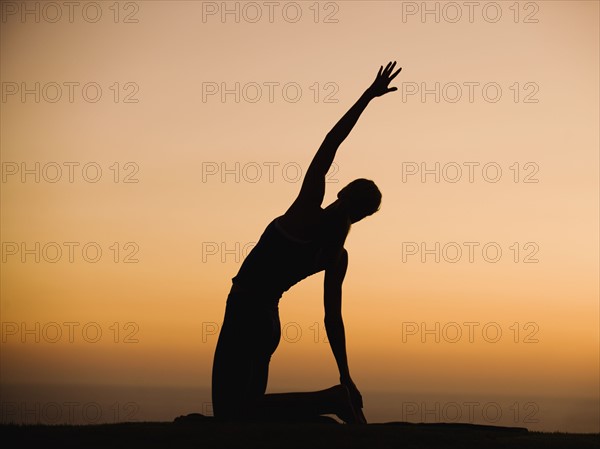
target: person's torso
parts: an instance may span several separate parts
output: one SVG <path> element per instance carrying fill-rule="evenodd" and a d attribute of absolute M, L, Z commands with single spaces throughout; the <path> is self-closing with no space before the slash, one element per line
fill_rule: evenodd
<path fill-rule="evenodd" d="M 332 253 L 324 232 L 317 232 L 311 240 L 301 240 L 291 235 L 281 227 L 278 216 L 268 225 L 257 243 L 246 257 L 238 273 L 232 280 L 236 287 L 266 296 L 270 299 L 279 299 L 284 292 L 303 279 L 326 268 L 331 259 Z"/>

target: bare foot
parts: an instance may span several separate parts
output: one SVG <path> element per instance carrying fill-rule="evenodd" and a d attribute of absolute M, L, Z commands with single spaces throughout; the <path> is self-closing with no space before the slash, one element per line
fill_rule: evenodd
<path fill-rule="evenodd" d="M 366 420 L 361 410 L 356 408 L 355 407 L 352 402 L 348 388 L 344 385 L 339 384 L 330 389 L 334 395 L 337 411 L 334 413 L 347 424 L 366 424 Z"/>

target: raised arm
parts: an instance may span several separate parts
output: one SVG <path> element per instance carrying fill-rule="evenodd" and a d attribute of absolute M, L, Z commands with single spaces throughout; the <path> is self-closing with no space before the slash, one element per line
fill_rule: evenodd
<path fill-rule="evenodd" d="M 385 69 L 381 66 L 374 82 L 361 96 L 358 100 L 338 122 L 326 136 L 313 159 L 307 171 L 299 195 L 293 205 L 305 208 L 311 208 L 320 207 L 323 200 L 325 189 L 325 177 L 333 162 L 338 148 L 351 131 L 362 113 L 373 98 L 381 96 L 389 92 L 396 91 L 396 87 L 388 87 L 390 82 L 394 79 L 401 70 L 401 68 L 392 73 L 397 62 L 389 62 Z"/>

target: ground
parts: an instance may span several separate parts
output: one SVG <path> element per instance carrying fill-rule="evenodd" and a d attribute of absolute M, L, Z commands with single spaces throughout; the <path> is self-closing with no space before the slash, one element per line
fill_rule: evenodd
<path fill-rule="evenodd" d="M 215 422 L 212 418 L 190 420 L 177 420 L 173 423 L 149 422 L 77 426 L 57 425 L 53 426 L 39 425 L 0 425 L 0 432 L 3 443 L 12 442 L 8 447 L 97 448 L 228 448 L 292 449 L 343 448 L 400 448 L 405 449 L 442 448 L 516 448 L 520 449 L 537 448 L 551 449 L 556 448 L 600 448 L 600 434 L 578 434 L 530 432 L 526 429 L 462 424 L 415 424 L 395 422 L 360 426 L 351 426 L 334 422 L 309 423 L 231 424 Z"/>

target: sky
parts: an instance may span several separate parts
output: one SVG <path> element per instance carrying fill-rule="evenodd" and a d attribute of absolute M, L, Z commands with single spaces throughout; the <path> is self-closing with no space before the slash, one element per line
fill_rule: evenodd
<path fill-rule="evenodd" d="M 135 403 L 133 418 L 172 419 L 160 414 L 166 400 L 173 414 L 209 410 L 212 360 L 231 280 L 268 223 L 287 209 L 299 191 L 303 174 L 326 134 L 372 82 L 380 66 L 394 60 L 403 71 L 391 84 L 399 90 L 373 100 L 340 148 L 326 182 L 325 207 L 345 184 L 357 178 L 374 179 L 383 194 L 381 211 L 353 226 L 346 242 L 350 262 L 343 290 L 343 308 L 350 372 L 363 395 L 367 420 L 450 420 L 442 411 L 460 404 L 462 421 L 521 425 L 538 430 L 599 431 L 599 262 L 598 241 L 599 5 L 597 1 L 477 2 L 404 2 L 400 1 L 272 2 L 139 1 L 135 2 L 3 2 L 0 37 L 1 242 L 0 309 L 2 327 L 0 379 L 3 421 L 48 420 L 47 405 L 57 403 L 64 418 L 66 397 L 88 406 L 112 394 L 120 407 Z M 271 362 L 268 392 L 318 390 L 338 383 L 339 375 L 324 333 L 321 272 L 293 287 L 279 302 L 283 338 Z M 143 401 L 138 389 L 195 391 Z M 465 413 L 472 399 L 498 410 L 501 415 Z"/>

